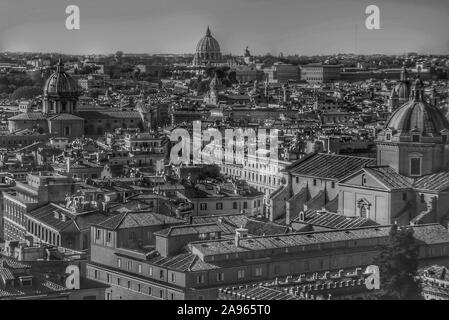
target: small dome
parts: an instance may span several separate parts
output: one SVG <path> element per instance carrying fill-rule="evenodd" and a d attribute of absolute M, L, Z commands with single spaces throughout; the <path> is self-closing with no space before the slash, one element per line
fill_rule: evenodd
<path fill-rule="evenodd" d="M 447 129 L 449 130 L 449 122 L 441 112 L 440 110 L 433 106 L 429 105 L 423 101 L 412 99 L 411 100 L 395 111 L 388 120 L 385 125 L 385 129 L 388 128 L 399 133 L 407 133 L 415 129 L 421 131 L 423 135 L 432 136 L 439 136 L 442 130 Z"/>
<path fill-rule="evenodd" d="M 396 85 L 393 89 L 391 95 L 392 96 L 396 96 L 400 99 L 402 99 L 406 101 L 409 99 L 410 93 L 410 86 L 408 81 L 402 81 Z"/>
<path fill-rule="evenodd" d="M 57 70 L 48 78 L 44 87 L 44 95 L 61 96 L 76 96 L 79 94 L 78 85 L 76 81 L 68 74 L 64 71 L 64 67 L 61 61 L 57 64 Z"/>

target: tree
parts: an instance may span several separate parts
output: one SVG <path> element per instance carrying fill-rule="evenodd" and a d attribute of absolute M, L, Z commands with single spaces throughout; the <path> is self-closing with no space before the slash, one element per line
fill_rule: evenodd
<path fill-rule="evenodd" d="M 24 86 L 15 90 L 12 94 L 12 99 L 16 100 L 19 99 L 30 99 L 41 94 L 42 94 L 42 90 L 40 87 L 30 86 Z"/>
<path fill-rule="evenodd" d="M 374 263 L 379 266 L 380 278 L 380 290 L 378 297 L 384 300 L 417 300 L 422 299 L 421 294 L 421 290 L 419 282 L 416 277 L 418 265 L 418 254 L 419 256 L 418 246 L 413 235 L 413 229 L 409 227 L 398 228 L 398 225 L 393 225 L 390 231 L 388 244 L 382 246 L 381 250 Z"/>

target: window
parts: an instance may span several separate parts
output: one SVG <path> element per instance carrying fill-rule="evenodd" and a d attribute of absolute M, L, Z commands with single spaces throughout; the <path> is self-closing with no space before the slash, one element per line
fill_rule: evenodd
<path fill-rule="evenodd" d="M 365 186 L 367 181 L 366 178 L 365 174 L 363 174 L 362 177 L 362 186 Z"/>
<path fill-rule="evenodd" d="M 160 270 L 160 278 L 163 279 L 164 278 L 164 274 L 163 270 Z"/>
<path fill-rule="evenodd" d="M 216 203 L 216 210 L 222 210 L 223 208 L 223 203 Z"/>
<path fill-rule="evenodd" d="M 245 270 L 238 270 L 238 279 L 243 279 L 245 276 Z"/>
<path fill-rule="evenodd" d="M 237 209 L 238 207 L 237 202 L 233 202 L 233 209 Z"/>
<path fill-rule="evenodd" d="M 280 266 L 279 265 L 275 265 L 274 270 L 274 274 L 278 275 L 279 273 L 280 275 Z"/>
<path fill-rule="evenodd" d="M 111 283 L 111 275 L 109 274 L 107 274 L 107 282 L 110 283 Z"/>
<path fill-rule="evenodd" d="M 247 209 L 248 205 L 246 201 L 244 202 L 243 203 L 243 208 L 246 209 Z"/>
<path fill-rule="evenodd" d="M 224 273 L 217 273 L 217 281 L 223 281 L 224 279 Z"/>
<path fill-rule="evenodd" d="M 120 286 L 121 284 L 121 279 L 119 278 L 117 278 L 117 285 Z"/>
<path fill-rule="evenodd" d="M 132 270 L 132 261 L 128 261 L 128 269 L 129 271 Z"/>
<path fill-rule="evenodd" d="M 386 140 L 389 141 L 391 140 L 391 135 L 392 134 L 388 133 L 386 135 Z"/>
<path fill-rule="evenodd" d="M 138 264 L 138 273 L 142 273 L 142 264 Z"/>
<path fill-rule="evenodd" d="M 313 179 L 313 186 L 316 186 L 317 184 L 317 180 L 315 179 Z"/>
<path fill-rule="evenodd" d="M 141 284 L 138 284 L 138 292 L 141 292 Z"/>
<path fill-rule="evenodd" d="M 262 268 L 260 267 L 256 267 L 255 270 L 255 276 L 257 277 L 261 277 L 262 275 Z"/>
<path fill-rule="evenodd" d="M 304 269 L 305 271 L 309 271 L 310 269 L 310 265 L 308 261 L 305 261 L 304 264 Z"/>
<path fill-rule="evenodd" d="M 200 210 L 207 210 L 207 203 L 200 203 Z"/>
<path fill-rule="evenodd" d="M 118 268 L 121 268 L 121 260 L 119 257 L 117 260 L 117 264 Z"/>
<path fill-rule="evenodd" d="M 442 135 L 442 143 L 445 144 L 447 143 L 448 139 L 447 140 L 447 135 Z"/>
<path fill-rule="evenodd" d="M 361 206 L 360 209 L 360 216 L 364 218 L 368 217 L 367 216 L 367 211 L 366 206 Z"/>
<path fill-rule="evenodd" d="M 421 158 L 415 157 L 410 159 L 410 175 L 413 176 L 420 176 L 421 174 Z"/>
<path fill-rule="evenodd" d="M 98 229 L 96 231 L 96 240 L 99 240 L 101 237 L 101 231 L 102 230 Z"/>
<path fill-rule="evenodd" d="M 403 201 L 407 200 L 407 193 L 404 192 L 402 195 L 402 199 Z"/>
<path fill-rule="evenodd" d="M 174 300 L 174 294 L 172 293 L 170 294 L 171 300 Z"/>
<path fill-rule="evenodd" d="M 335 186 L 335 182 L 331 182 L 331 188 L 333 188 L 334 190 Z"/>
<path fill-rule="evenodd" d="M 107 242 L 111 242 L 112 233 L 108 231 L 107 234 Z"/>
<path fill-rule="evenodd" d="M 172 272 L 171 275 L 171 282 L 176 282 L 176 274 Z"/>
<path fill-rule="evenodd" d="M 96 270 L 94 270 L 94 278 L 97 279 L 98 279 L 98 271 Z"/>
<path fill-rule="evenodd" d="M 412 137 L 412 142 L 420 142 L 420 135 L 416 134 L 413 134 Z"/>
<path fill-rule="evenodd" d="M 151 295 L 152 295 L 152 288 L 150 287 L 148 287 L 148 294 Z"/>
<path fill-rule="evenodd" d="M 425 203 L 425 198 L 424 194 L 421 194 L 420 197 L 421 203 Z"/>
<path fill-rule="evenodd" d="M 204 275 L 198 275 L 197 278 L 197 284 L 203 284 L 204 282 Z"/>
<path fill-rule="evenodd" d="M 160 290 L 160 296 L 159 294 L 160 298 L 163 298 L 163 290 Z"/>
<path fill-rule="evenodd" d="M 129 281 L 127 281 L 127 288 L 130 289 L 131 287 L 131 282 Z"/>

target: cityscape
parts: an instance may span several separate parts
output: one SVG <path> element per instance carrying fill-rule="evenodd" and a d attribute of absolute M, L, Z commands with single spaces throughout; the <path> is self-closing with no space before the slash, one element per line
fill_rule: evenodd
<path fill-rule="evenodd" d="M 12 46 L 9 32 L 0 46 L 0 300 L 216 300 L 237 303 L 238 309 L 228 309 L 229 314 L 270 314 L 269 304 L 244 309 L 240 306 L 257 301 L 314 300 L 449 300 L 449 48 L 409 51 L 410 43 L 404 43 L 405 52 L 390 53 L 390 49 L 402 44 L 385 42 L 379 52 L 363 53 L 365 30 L 347 36 L 352 44 L 344 53 L 301 54 L 280 48 L 252 49 L 251 38 L 234 53 L 233 38 L 220 22 L 214 23 L 195 21 L 202 28 L 191 44 L 172 54 L 156 47 L 148 53 L 132 53 L 126 46 L 111 53 L 78 53 L 62 45 L 59 51 L 21 50 L 23 44 Z M 379 5 L 360 11 L 360 29 L 383 30 L 382 0 Z M 61 13 L 61 29 L 70 33 L 83 29 L 83 4 Z M 187 304 L 177 314 L 194 314 Z M 145 42 L 141 37 L 130 35 L 126 41 Z M 208 317 L 211 309 L 197 309 Z M 146 31 L 163 35 L 165 29 Z M 426 44 L 438 40 L 429 35 Z"/>

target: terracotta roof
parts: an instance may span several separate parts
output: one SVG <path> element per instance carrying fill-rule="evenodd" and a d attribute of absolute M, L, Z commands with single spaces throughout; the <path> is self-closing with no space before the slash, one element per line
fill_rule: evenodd
<path fill-rule="evenodd" d="M 71 121 L 84 121 L 84 119 L 75 115 L 71 114 L 63 113 L 61 114 L 59 114 L 49 117 L 49 120 L 56 121 L 70 120 Z"/>
<path fill-rule="evenodd" d="M 238 247 L 236 246 L 234 241 L 227 240 L 193 242 L 190 245 L 195 251 L 204 256 L 215 255 L 221 255 L 236 253 L 242 253 L 256 251 L 263 251 L 281 248 L 294 248 L 300 246 L 307 246 L 312 245 L 312 248 L 316 248 L 316 244 L 320 244 L 344 241 L 347 240 L 357 240 L 379 238 L 388 239 L 391 226 L 387 225 L 377 226 L 345 230 L 336 230 L 300 233 L 293 233 L 281 235 L 242 238 Z M 420 243 L 426 244 L 449 243 L 449 234 L 444 226 L 437 224 L 429 224 L 425 225 L 418 225 L 413 227 L 415 239 Z"/>
<path fill-rule="evenodd" d="M 100 227 L 112 230 L 150 226 L 170 224 L 183 223 L 183 221 L 175 218 L 151 212 L 127 212 L 125 213 L 118 214 L 106 220 L 101 223 L 97 224 Z"/>
<path fill-rule="evenodd" d="M 156 257 L 148 261 L 150 264 L 154 264 L 159 266 L 177 270 L 182 271 L 195 271 L 215 269 L 219 267 L 210 264 L 201 260 L 195 255 L 190 253 L 183 253 L 175 256 L 169 257 Z"/>
<path fill-rule="evenodd" d="M 376 166 L 368 167 L 368 166 L 363 168 L 363 170 L 369 173 L 379 180 L 387 187 L 390 189 L 401 189 L 412 188 L 412 180 L 398 173 L 392 168 L 388 166 Z"/>
<path fill-rule="evenodd" d="M 118 119 L 116 120 L 125 119 L 141 119 L 139 112 L 135 111 L 79 111 L 79 116 L 85 119 Z"/>
<path fill-rule="evenodd" d="M 377 223 L 369 219 L 361 217 L 350 217 L 335 213 L 318 210 L 309 210 L 305 212 L 305 217 L 304 221 L 300 221 L 298 216 L 293 222 L 302 223 L 308 225 L 318 226 L 333 229 L 344 229 L 359 228 L 364 227 L 373 226 L 377 225 Z"/>
<path fill-rule="evenodd" d="M 16 121 L 17 120 L 46 120 L 46 118 L 43 113 L 39 112 L 31 112 L 29 113 L 22 113 L 15 116 L 9 118 L 8 120 Z"/>
<path fill-rule="evenodd" d="M 446 190 L 449 186 L 449 172 L 440 172 L 438 173 L 432 174 L 417 178 L 413 184 L 414 189 L 433 191 L 441 191 Z"/>
<path fill-rule="evenodd" d="M 376 159 L 350 156 L 343 155 L 327 154 L 318 153 L 304 158 L 293 164 L 285 170 L 294 175 L 313 177 L 327 179 L 339 180 L 353 173 L 358 170 L 363 166 L 374 166 L 376 163 Z"/>
<path fill-rule="evenodd" d="M 229 288 L 224 288 L 220 289 L 221 293 L 232 297 L 243 298 L 247 300 L 305 300 L 305 298 L 302 298 L 276 288 L 271 288 L 260 285 L 254 285 L 252 286 L 247 286 L 236 288 L 237 287 Z"/>

